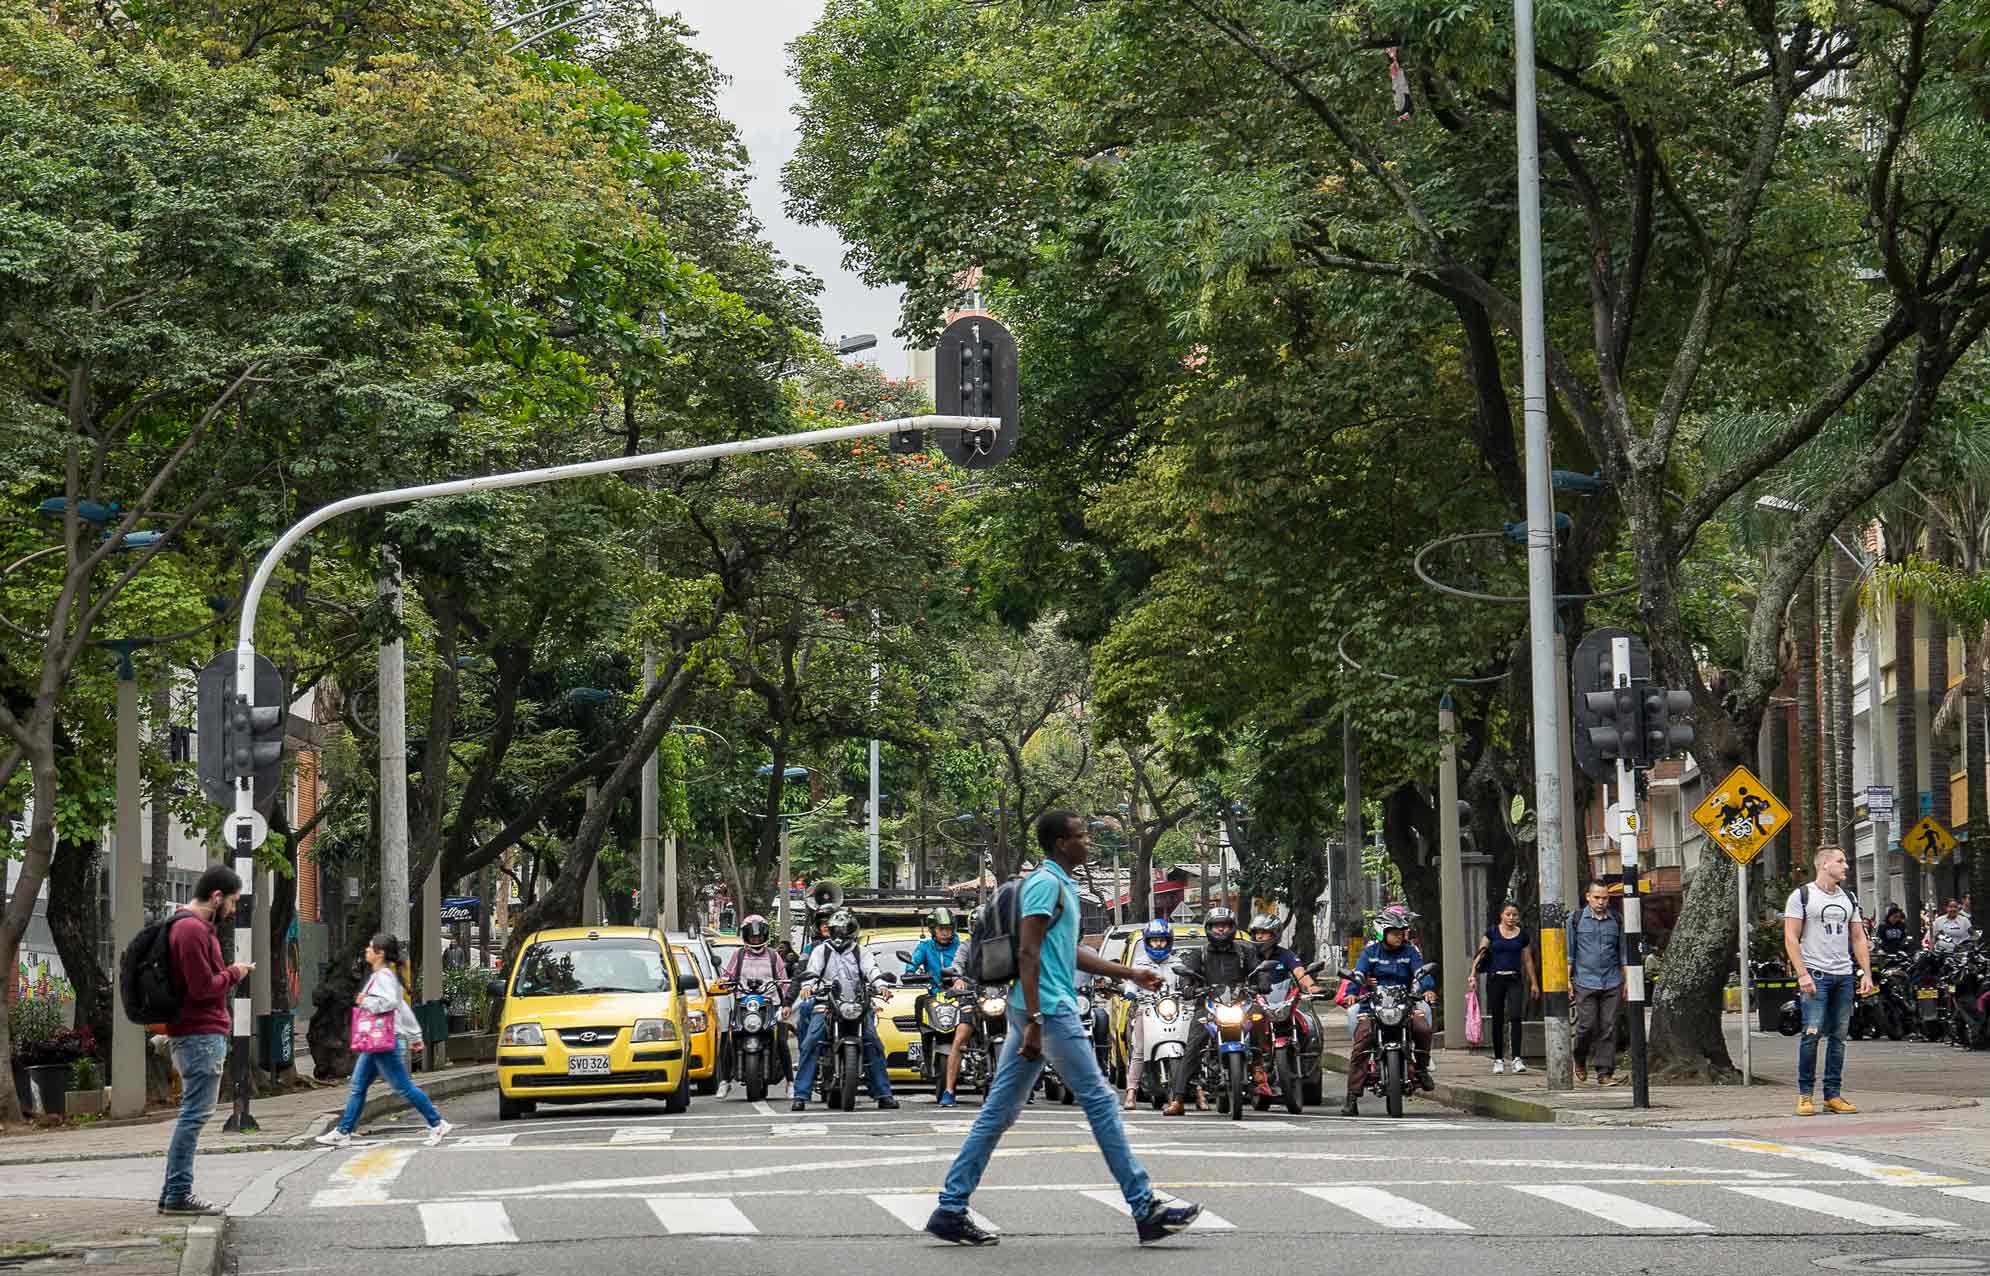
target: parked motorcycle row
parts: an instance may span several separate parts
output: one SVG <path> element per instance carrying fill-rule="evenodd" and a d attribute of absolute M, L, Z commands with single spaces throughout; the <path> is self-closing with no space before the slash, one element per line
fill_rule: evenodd
<path fill-rule="evenodd" d="M 1904 953 L 1874 952 L 1874 991 L 1856 1001 L 1848 1033 L 1851 1038 L 1903 1040 L 1910 1036 L 1972 1050 L 1990 1049 L 1990 945 L 1981 942 L 1942 941 L 1930 948 Z M 1792 998 L 1782 1005 L 1778 1023 L 1783 1035 L 1793 1036 L 1801 1031 L 1801 1001 Z M 1756 963 L 1756 978 L 1788 978 L 1780 962 Z"/>

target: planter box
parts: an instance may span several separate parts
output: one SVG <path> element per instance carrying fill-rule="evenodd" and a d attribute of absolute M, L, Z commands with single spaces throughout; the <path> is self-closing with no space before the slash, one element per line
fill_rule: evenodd
<path fill-rule="evenodd" d="M 30 1066 L 25 1069 L 29 1087 L 35 1094 L 35 1109 L 39 1115 L 62 1116 L 65 1110 L 65 1098 L 68 1087 L 69 1064 L 62 1064 Z"/>
<path fill-rule="evenodd" d="M 451 1035 L 448 1042 L 449 1059 L 453 1062 L 493 1062 L 496 1057 L 497 1033 Z"/>
<path fill-rule="evenodd" d="M 102 1087 L 91 1090 L 66 1092 L 64 1113 L 69 1116 L 90 1115 L 102 1115 L 108 1110 L 108 1091 Z"/>

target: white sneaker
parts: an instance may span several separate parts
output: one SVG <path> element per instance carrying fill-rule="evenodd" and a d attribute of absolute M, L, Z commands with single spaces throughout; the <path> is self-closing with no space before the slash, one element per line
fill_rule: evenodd
<path fill-rule="evenodd" d="M 426 1141 L 426 1145 L 432 1147 L 440 1146 L 445 1136 L 451 1132 L 454 1128 L 452 1124 L 445 1120 L 440 1120 L 436 1125 L 430 1128 Z"/>
<path fill-rule="evenodd" d="M 1521 1058 L 1515 1057 L 1511 1062 L 1511 1071 L 1516 1074 L 1525 1074 L 1528 1070 Z"/>
<path fill-rule="evenodd" d="M 315 1137 L 314 1142 L 323 1146 L 341 1148 L 350 1145 L 352 1141 L 352 1135 L 334 1128 Z"/>
<path fill-rule="evenodd" d="M 1504 1061 L 1496 1059 L 1493 1066 L 1493 1073 L 1496 1075 L 1503 1075 L 1507 1069 Z"/>

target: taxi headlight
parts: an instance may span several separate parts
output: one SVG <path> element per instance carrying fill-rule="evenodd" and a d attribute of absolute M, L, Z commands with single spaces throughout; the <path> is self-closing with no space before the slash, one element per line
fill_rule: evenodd
<path fill-rule="evenodd" d="M 500 1044 L 507 1046 L 542 1046 L 546 1043 L 542 1030 L 536 1022 L 522 1022 L 506 1026 L 501 1036 Z"/>
<path fill-rule="evenodd" d="M 1237 1025 L 1242 1022 L 1244 1015 L 1243 1007 L 1238 1005 L 1221 1005 L 1215 1008 L 1215 1017 L 1218 1023 L 1225 1025 Z"/>
<path fill-rule="evenodd" d="M 1178 1000 L 1173 997 L 1165 997 L 1155 1003 L 1155 1011 L 1158 1017 L 1164 1021 L 1173 1021 L 1180 1012 L 1180 1006 Z"/>
<path fill-rule="evenodd" d="M 692 1034 L 699 1034 L 704 1032 L 708 1025 L 708 1019 L 706 1013 L 701 1010 L 689 1010 L 686 1015 L 687 1025 L 687 1031 Z"/>
<path fill-rule="evenodd" d="M 989 997 L 983 999 L 980 1004 L 980 1009 L 984 1015 L 992 1016 L 1003 1015 L 1006 1011 L 1007 1002 L 1005 997 Z"/>
<path fill-rule="evenodd" d="M 631 1039 L 633 1044 L 676 1041 L 676 1031 L 675 1024 L 669 1020 L 658 1018 L 638 1019 L 634 1024 Z"/>

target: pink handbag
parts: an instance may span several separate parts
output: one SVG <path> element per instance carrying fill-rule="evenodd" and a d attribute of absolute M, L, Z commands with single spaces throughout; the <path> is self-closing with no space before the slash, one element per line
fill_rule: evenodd
<path fill-rule="evenodd" d="M 1477 980 L 1473 978 L 1467 988 L 1465 1015 L 1465 1040 L 1468 1045 L 1475 1046 L 1482 1044 L 1484 1040 L 1483 1024 L 1477 989 Z"/>
<path fill-rule="evenodd" d="M 352 1008 L 350 1023 L 350 1049 L 356 1053 L 384 1053 L 394 1051 L 397 1047 L 394 1011 L 374 1014 L 356 1005 Z"/>

